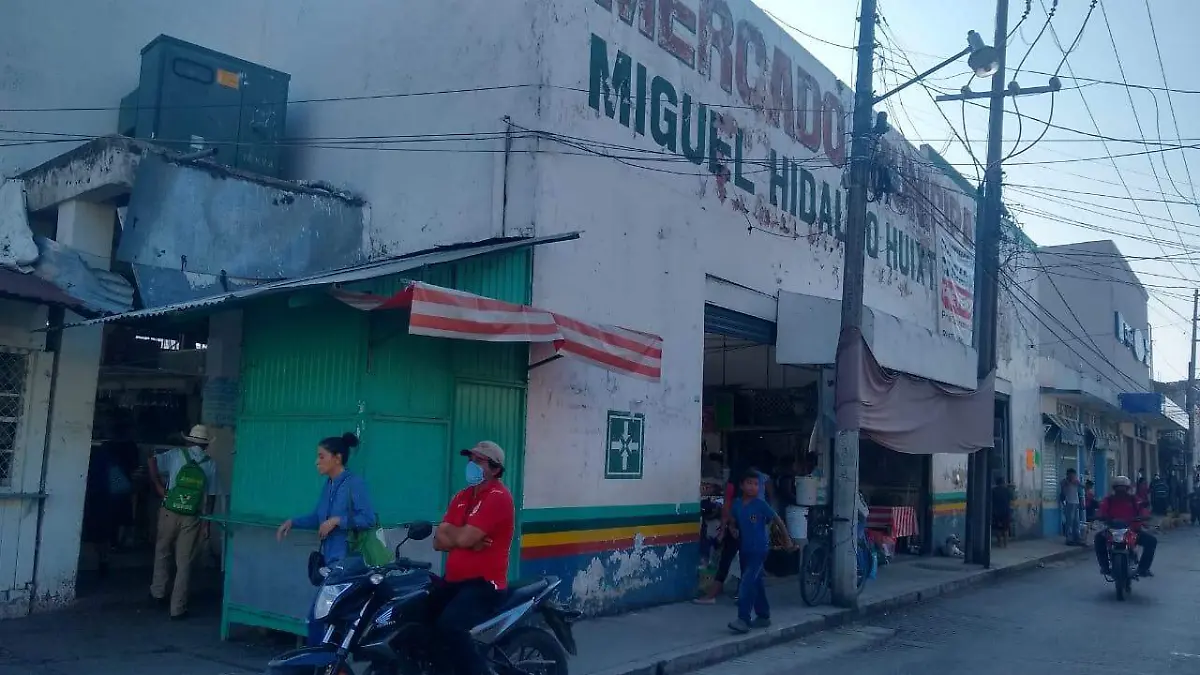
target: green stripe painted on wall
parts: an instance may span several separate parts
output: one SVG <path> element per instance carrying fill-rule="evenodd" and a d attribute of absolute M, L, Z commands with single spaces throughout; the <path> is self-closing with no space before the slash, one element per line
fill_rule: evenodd
<path fill-rule="evenodd" d="M 558 507 L 522 510 L 522 522 L 526 524 L 543 523 L 560 523 L 566 521 L 606 520 L 610 519 L 631 520 L 668 516 L 697 516 L 700 511 L 699 501 L 690 503 L 604 506 Z"/>
<path fill-rule="evenodd" d="M 957 502 L 961 502 L 966 500 L 967 493 L 963 490 L 958 492 L 936 493 L 932 496 L 934 504 L 940 503 Z"/>

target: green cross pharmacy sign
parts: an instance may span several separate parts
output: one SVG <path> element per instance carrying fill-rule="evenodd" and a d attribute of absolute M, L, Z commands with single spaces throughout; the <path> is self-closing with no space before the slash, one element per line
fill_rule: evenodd
<path fill-rule="evenodd" d="M 614 411 L 609 411 L 607 417 L 606 457 L 605 479 L 639 479 L 643 478 L 644 460 L 645 414 Z"/>

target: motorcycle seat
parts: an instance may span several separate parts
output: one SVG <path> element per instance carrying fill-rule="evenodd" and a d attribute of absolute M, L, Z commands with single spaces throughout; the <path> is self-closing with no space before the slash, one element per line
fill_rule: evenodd
<path fill-rule="evenodd" d="M 500 614 L 515 607 L 536 597 L 547 589 L 550 585 L 550 581 L 544 578 L 529 580 L 522 580 L 510 585 L 508 591 L 508 595 L 500 610 Z"/>

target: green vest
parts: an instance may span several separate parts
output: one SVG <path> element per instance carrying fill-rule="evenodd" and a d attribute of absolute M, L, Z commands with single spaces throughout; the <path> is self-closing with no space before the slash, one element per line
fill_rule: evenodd
<path fill-rule="evenodd" d="M 174 479 L 174 484 L 167 493 L 164 502 L 165 508 L 180 515 L 191 516 L 199 515 L 206 493 L 207 476 L 201 464 L 196 462 L 186 450 L 187 463 L 179 470 Z M 211 458 L 206 457 L 201 461 L 208 462 Z"/>

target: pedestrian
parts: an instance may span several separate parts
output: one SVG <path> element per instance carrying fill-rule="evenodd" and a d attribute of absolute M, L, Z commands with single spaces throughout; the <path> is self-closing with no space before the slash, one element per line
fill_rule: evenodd
<path fill-rule="evenodd" d="M 1136 484 L 1135 495 L 1142 508 L 1150 509 L 1150 489 L 1146 477 L 1139 472 L 1139 477 Z"/>
<path fill-rule="evenodd" d="M 753 628 L 764 628 L 770 625 L 770 608 L 766 593 L 764 567 L 770 548 L 770 530 L 772 526 L 779 528 L 789 551 L 797 548 L 787 531 L 786 526 L 768 502 L 759 498 L 761 473 L 750 469 L 741 478 L 742 496 L 733 505 L 732 511 L 735 533 L 740 542 L 739 552 L 741 572 L 738 600 L 738 614 L 736 620 L 729 624 L 729 628 L 736 633 L 747 633 Z"/>
<path fill-rule="evenodd" d="M 1170 493 L 1168 484 L 1159 474 L 1155 474 L 1149 488 L 1152 514 L 1157 518 L 1166 517 L 1168 510 Z"/>
<path fill-rule="evenodd" d="M 312 512 L 285 521 L 277 530 L 277 539 L 281 541 L 288 535 L 293 527 L 317 531 L 320 541 L 317 564 L 310 562 L 310 567 L 330 566 L 351 554 L 350 534 L 354 532 L 366 532 L 371 536 L 377 524 L 377 517 L 369 498 L 365 481 L 347 469 L 351 451 L 360 442 L 355 434 L 347 432 L 341 436 L 325 438 L 318 443 L 316 455 L 316 466 L 318 473 L 327 479 Z M 324 640 L 325 624 L 312 618 L 311 611 L 308 620 L 308 646 L 317 647 Z"/>
<path fill-rule="evenodd" d="M 1066 471 L 1066 477 L 1060 485 L 1060 501 L 1062 505 L 1062 517 L 1064 522 L 1066 543 L 1069 546 L 1082 545 L 1082 540 L 1080 532 L 1081 506 L 1083 499 L 1083 488 L 1079 481 L 1077 472 L 1073 467 Z"/>
<path fill-rule="evenodd" d="M 1007 546 L 1012 522 L 1012 504 L 1013 494 L 1011 488 L 1006 484 L 1003 477 L 997 476 L 992 491 L 992 530 L 998 547 L 1003 548 Z"/>
<path fill-rule="evenodd" d="M 758 499 L 770 501 L 773 490 L 769 476 L 758 469 L 754 462 L 747 462 L 743 467 L 731 473 L 726 483 L 722 508 L 722 524 L 720 536 L 721 548 L 717 571 L 709 588 L 702 596 L 694 600 L 694 604 L 713 605 L 722 592 L 734 559 L 738 554 L 740 545 L 732 511 L 734 504 L 742 496 L 741 483 L 741 476 L 749 471 L 755 473 L 759 478 Z"/>
<path fill-rule="evenodd" d="M 1191 524 L 1194 526 L 1200 524 L 1200 488 L 1196 488 L 1191 492 L 1189 505 L 1191 517 Z"/>
<path fill-rule="evenodd" d="M 155 604 L 167 603 L 167 588 L 174 566 L 174 580 L 169 600 L 171 620 L 184 619 L 188 614 L 188 598 L 191 568 L 198 551 L 197 543 L 207 536 L 208 522 L 201 517 L 213 512 L 218 491 L 218 480 L 215 464 L 206 452 L 210 442 L 209 430 L 203 425 L 196 425 L 183 437 L 187 447 L 169 449 L 151 456 L 148 463 L 150 477 L 162 504 L 158 515 L 153 576 L 149 595 Z"/>
<path fill-rule="evenodd" d="M 1084 505 L 1085 521 L 1090 529 L 1096 518 L 1096 513 L 1099 503 L 1096 497 L 1095 490 L 1095 483 L 1090 479 L 1085 482 Z"/>

